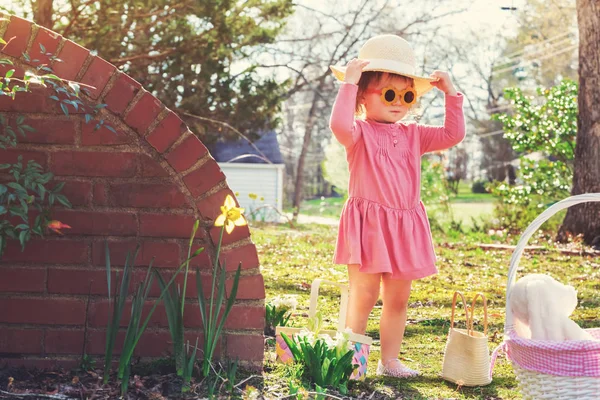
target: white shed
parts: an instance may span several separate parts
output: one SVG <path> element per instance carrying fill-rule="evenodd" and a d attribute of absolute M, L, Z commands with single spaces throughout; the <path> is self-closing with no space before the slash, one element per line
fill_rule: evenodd
<path fill-rule="evenodd" d="M 284 164 L 276 164 L 230 163 L 226 163 L 220 162 L 219 165 L 226 177 L 228 185 L 235 194 L 241 207 L 245 208 L 245 214 L 249 219 L 253 220 L 273 222 L 279 222 L 282 211 L 283 203 L 283 184 Z M 262 206 L 271 206 L 277 209 L 279 213 L 271 208 Z"/>

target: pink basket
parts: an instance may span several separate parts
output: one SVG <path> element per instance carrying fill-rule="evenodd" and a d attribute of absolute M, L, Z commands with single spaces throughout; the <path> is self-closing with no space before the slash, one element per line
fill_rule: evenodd
<path fill-rule="evenodd" d="M 509 301 L 520 259 L 528 240 L 541 225 L 558 211 L 580 203 L 600 201 L 600 193 L 591 193 L 571 197 L 554 204 L 537 217 L 523 233 L 513 253 L 510 264 L 506 294 L 506 303 L 505 338 L 502 346 L 511 362 L 521 390 L 525 399 L 600 399 L 600 341 L 578 340 L 558 342 L 526 339 L 518 336 L 514 329 L 513 317 L 509 305 Z M 600 340 L 600 329 L 588 329 L 592 336 Z"/>

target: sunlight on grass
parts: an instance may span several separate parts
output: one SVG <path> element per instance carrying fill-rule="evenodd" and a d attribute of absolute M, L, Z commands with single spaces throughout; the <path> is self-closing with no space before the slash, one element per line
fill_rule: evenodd
<path fill-rule="evenodd" d="M 408 323 L 401 356 L 409 366 L 421 370 L 424 376 L 407 380 L 376 378 L 375 372 L 379 351 L 379 339 L 378 324 L 381 313 L 380 303 L 374 310 L 368 322 L 367 334 L 375 340 L 369 361 L 368 380 L 350 385 L 351 396 L 359 396 L 361 392 L 371 393 L 376 390 L 381 399 L 386 392 L 391 398 L 459 398 L 520 399 L 511 365 L 501 356 L 497 362 L 492 385 L 480 388 L 460 388 L 441 379 L 440 374 L 444 348 L 449 325 L 452 294 L 457 289 L 470 298 L 477 292 L 483 292 L 488 299 L 490 351 L 500 344 L 503 332 L 506 276 L 511 255 L 511 251 L 484 251 L 471 242 L 458 241 L 441 246 L 447 239 L 435 234 L 439 274 L 414 283 L 408 313 Z M 299 308 L 291 320 L 294 326 L 303 326 L 307 320 L 310 285 L 313 279 L 318 278 L 347 282 L 345 266 L 331 264 L 337 231 L 335 227 L 316 225 L 301 225 L 295 230 L 283 225 L 262 225 L 253 227 L 253 240 L 257 246 L 265 282 L 267 301 L 279 294 L 294 294 L 298 296 Z M 578 290 L 580 303 L 572 318 L 587 327 L 600 325 L 597 319 L 600 303 L 596 295 L 600 285 L 600 262 L 590 257 L 567 256 L 556 252 L 525 253 L 518 277 L 535 272 L 547 273 L 562 282 L 572 284 Z M 323 285 L 318 305 L 325 317 L 327 328 L 335 329 L 340 294 L 333 288 Z M 268 381 L 286 380 L 277 371 L 267 368 Z M 482 313 L 479 309 L 475 316 L 477 330 L 482 330 Z M 463 313 L 456 318 L 460 324 Z"/>

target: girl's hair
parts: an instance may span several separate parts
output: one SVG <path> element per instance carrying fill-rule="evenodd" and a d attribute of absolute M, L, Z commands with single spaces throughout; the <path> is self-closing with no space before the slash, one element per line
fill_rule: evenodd
<path fill-rule="evenodd" d="M 367 71 L 362 73 L 361 77 L 358 83 L 358 90 L 356 100 L 355 109 L 355 113 L 358 117 L 364 115 L 366 111 L 363 104 L 361 104 L 361 100 L 369 86 L 373 83 L 378 84 L 385 78 L 389 79 L 392 76 L 398 76 L 408 81 L 410 87 L 414 87 L 414 79 L 400 75 L 379 71 Z"/>

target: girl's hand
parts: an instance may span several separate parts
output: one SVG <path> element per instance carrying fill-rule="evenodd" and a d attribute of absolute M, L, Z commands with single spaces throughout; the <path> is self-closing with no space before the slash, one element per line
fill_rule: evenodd
<path fill-rule="evenodd" d="M 435 87 L 443 92 L 447 95 L 452 96 L 456 96 L 457 92 L 454 86 L 448 73 L 446 72 L 435 70 L 431 75 L 432 78 L 438 78 L 438 80 L 430 83 Z"/>
<path fill-rule="evenodd" d="M 369 64 L 369 61 L 364 60 L 352 59 L 347 65 L 344 80 L 345 82 L 357 85 L 359 81 L 362 74 L 362 70 L 363 70 L 365 66 Z"/>

